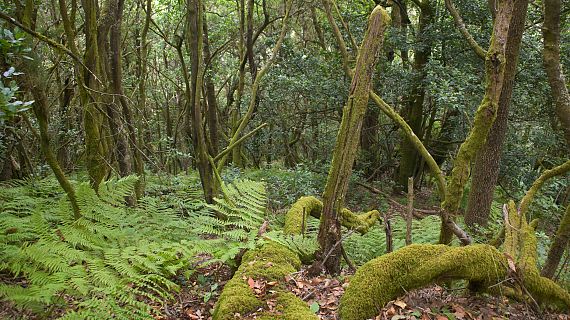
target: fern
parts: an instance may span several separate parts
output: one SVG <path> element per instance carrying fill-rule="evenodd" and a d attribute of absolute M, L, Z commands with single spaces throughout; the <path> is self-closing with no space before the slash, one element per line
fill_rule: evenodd
<path fill-rule="evenodd" d="M 314 260 L 315 256 L 315 252 L 319 249 L 319 245 L 315 234 L 310 234 L 306 236 L 300 235 L 289 235 L 285 234 L 281 231 L 272 231 L 265 234 L 264 238 L 278 243 L 288 248 L 297 254 L 303 263 L 309 263 Z"/>
<path fill-rule="evenodd" d="M 0 298 L 13 301 L 16 305 L 39 313 L 52 310 L 51 306 L 67 304 L 67 312 L 61 319 L 152 319 L 153 309 L 140 299 L 156 302 L 171 298 L 179 286 L 170 279 L 180 271 L 191 268 L 198 253 L 210 254 L 212 261 L 230 261 L 241 249 L 254 247 L 257 231 L 264 220 L 266 198 L 264 184 L 246 180 L 223 186 L 227 193 L 225 199 L 217 199 L 213 205 L 207 205 L 197 199 L 198 190 L 179 183 L 164 190 L 155 185 L 155 196 L 142 198 L 134 209 L 125 205 L 125 198 L 133 194 L 136 177 L 118 178 L 101 184 L 98 195 L 87 183 L 75 184 L 77 201 L 83 217 L 75 220 L 66 197 L 53 178 L 37 180 L 14 181 L 0 185 L 0 272 L 25 278 L 25 284 L 0 284 Z M 61 297 L 72 297 L 71 304 Z"/>

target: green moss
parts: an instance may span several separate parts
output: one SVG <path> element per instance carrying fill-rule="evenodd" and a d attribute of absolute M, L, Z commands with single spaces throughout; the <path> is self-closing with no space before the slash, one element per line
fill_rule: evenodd
<path fill-rule="evenodd" d="M 299 258 L 291 251 L 283 246 L 273 242 L 267 242 L 261 247 L 257 249 L 249 251 L 243 256 L 242 262 L 235 275 L 226 285 L 218 301 L 214 310 L 213 319 L 218 320 L 235 319 L 234 315 L 238 313 L 242 315 L 252 312 L 266 304 L 256 297 L 254 293 L 248 285 L 246 281 L 250 278 L 255 280 L 262 279 L 269 281 L 281 281 L 287 275 L 299 269 L 301 265 Z M 277 292 L 282 288 L 276 287 Z"/>
<path fill-rule="evenodd" d="M 271 281 L 276 281 L 281 280 L 287 275 L 299 269 L 301 265 L 301 263 L 297 255 L 287 248 L 274 242 L 268 242 L 258 249 L 249 251 L 245 254 L 242 260 L 242 263 L 236 275 L 241 274 L 242 276 L 251 277 L 255 279 L 262 278 Z"/>
<path fill-rule="evenodd" d="M 340 315 L 343 320 L 371 318 L 375 316 L 378 308 L 409 290 L 427 285 L 439 279 L 466 279 L 477 283 L 483 289 L 505 278 L 507 269 L 504 257 L 496 248 L 488 245 L 476 245 L 465 247 L 451 247 L 443 245 L 410 245 L 399 250 L 372 260 L 361 267 L 351 279 L 350 284 L 341 300 Z"/>
<path fill-rule="evenodd" d="M 506 223 L 504 253 L 489 245 L 474 245 L 463 247 L 451 247 L 443 245 L 412 245 L 370 261 L 361 267 L 351 280 L 350 284 L 341 300 L 340 309 L 341 318 L 345 320 L 371 318 L 376 314 L 378 308 L 409 290 L 425 286 L 438 280 L 462 279 L 470 281 L 470 289 L 485 290 L 492 289 L 493 293 L 510 295 L 522 299 L 529 299 L 522 293 L 528 291 L 534 300 L 543 305 L 550 305 L 563 309 L 570 309 L 570 295 L 554 282 L 539 275 L 537 267 L 537 240 L 534 232 L 537 222 L 527 223 L 523 212 L 518 211 L 512 200 L 508 207 L 508 223 Z M 496 285 L 508 277 L 520 278 L 526 291 L 517 286 L 510 288 Z M 516 275 L 509 265 L 515 264 Z"/>
<path fill-rule="evenodd" d="M 369 228 L 373 226 L 378 220 L 380 215 L 379 211 L 375 210 L 360 214 L 355 214 L 346 208 L 341 211 L 341 224 L 349 229 L 356 229 L 359 233 L 364 234 L 368 232 Z"/>
<path fill-rule="evenodd" d="M 239 277 L 234 277 L 226 284 L 215 307 L 213 315 L 213 319 L 222 320 L 226 320 L 235 319 L 236 312 L 243 315 L 263 306 L 263 302 L 258 299 L 243 279 Z"/>
<path fill-rule="evenodd" d="M 303 228 L 303 221 L 305 221 L 305 229 L 307 224 L 306 220 L 309 215 L 315 217 L 319 218 L 323 208 L 322 202 L 316 198 L 311 196 L 302 197 L 293 204 L 287 213 L 285 219 L 284 234 L 300 234 L 304 231 Z M 303 212 L 305 212 L 305 216 L 303 218 Z"/>
<path fill-rule="evenodd" d="M 281 292 L 277 294 L 276 300 L 276 304 L 275 308 L 276 312 L 270 313 L 269 312 L 261 316 L 259 319 L 272 320 L 306 320 L 319 319 L 309 308 L 306 303 L 293 294 L 289 292 Z"/>
<path fill-rule="evenodd" d="M 323 203 L 315 197 L 309 196 L 307 197 L 302 197 L 296 202 L 292 206 L 285 216 L 285 221 L 284 234 L 301 234 L 303 230 L 303 221 L 305 221 L 305 229 L 307 224 L 306 220 L 309 215 L 319 219 L 323 208 Z M 364 234 L 374 225 L 379 218 L 380 214 L 376 209 L 362 214 L 356 214 L 345 208 L 341 212 L 340 219 L 343 226 L 349 229 L 356 229 L 359 233 Z M 305 213 L 305 217 L 303 217 L 303 212 Z"/>

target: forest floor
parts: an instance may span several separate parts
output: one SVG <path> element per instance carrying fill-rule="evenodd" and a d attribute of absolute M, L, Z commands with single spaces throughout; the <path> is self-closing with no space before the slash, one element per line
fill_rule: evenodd
<path fill-rule="evenodd" d="M 534 310 L 531 305 L 494 296 L 472 294 L 461 288 L 447 289 L 438 285 L 411 291 L 384 306 L 373 320 L 402 320 L 406 319 L 425 320 L 496 320 L 500 319 L 527 320 L 570 320 L 570 316 L 543 311 Z M 195 273 L 187 279 L 181 277 L 176 280 L 180 286 L 180 292 L 173 293 L 174 299 L 157 304 L 151 304 L 156 313 L 155 320 L 211 320 L 214 307 L 225 284 L 231 279 L 232 269 L 223 263 L 213 263 L 201 268 L 195 269 Z M 352 272 L 346 269 L 337 277 L 321 275 L 311 277 L 305 268 L 283 279 L 288 289 L 304 301 L 323 320 L 338 319 L 338 308 L 340 299 L 349 283 Z M 248 283 L 261 299 L 266 302 L 266 306 L 255 313 L 241 316 L 235 319 L 256 319 L 261 312 L 274 309 L 276 301 L 271 296 L 272 287 L 276 284 L 257 279 Z M 0 301 L 0 319 L 38 319 L 33 313 L 16 309 L 13 305 L 5 301 Z M 415 207 L 429 210 L 433 208 L 432 193 L 428 190 L 416 193 Z M 406 207 L 398 202 L 404 203 L 402 195 L 396 195 L 389 203 L 386 214 L 392 216 L 405 214 Z M 367 198 L 368 202 L 362 200 L 361 207 L 373 207 L 380 196 L 374 195 Z M 25 285 L 25 279 L 5 279 L 0 276 L 0 283 L 18 282 Z M 64 314 L 64 308 L 54 310 L 48 319 L 54 319 Z M 204 262 L 209 258 L 205 256 L 200 262 Z M 68 301 L 71 305 L 74 301 Z"/>
<path fill-rule="evenodd" d="M 553 313 L 546 310 L 534 310 L 531 305 L 499 297 L 480 294 L 471 294 L 461 288 L 450 290 L 438 285 L 432 286 L 412 291 L 387 304 L 380 310 L 374 320 L 497 320 L 501 319 L 522 320 L 570 320 L 570 315 Z M 230 279 L 230 269 L 225 265 L 213 264 L 196 275 L 183 287 L 176 300 L 161 306 L 154 306 L 161 315 L 154 317 L 158 320 L 173 320 L 177 319 L 206 320 L 212 319 L 211 313 L 223 286 Z M 306 269 L 302 270 L 285 278 L 288 288 L 300 298 L 304 300 L 319 317 L 319 319 L 328 320 L 338 319 L 338 309 L 339 301 L 349 281 L 350 271 L 344 270 L 339 277 L 320 276 L 310 277 Z M 256 281 L 250 284 L 259 297 L 263 298 L 267 305 L 259 313 L 272 309 L 276 304 L 270 293 L 271 283 Z M 258 313 L 240 316 L 235 319 L 257 319 Z M 212 284 L 217 284 L 213 290 Z"/>

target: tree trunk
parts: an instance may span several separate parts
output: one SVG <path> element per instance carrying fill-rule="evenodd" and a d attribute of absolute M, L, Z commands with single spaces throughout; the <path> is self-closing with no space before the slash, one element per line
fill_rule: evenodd
<path fill-rule="evenodd" d="M 44 81 L 48 77 L 42 72 L 43 68 L 41 64 L 41 60 L 34 50 L 28 53 L 33 59 L 23 59 L 23 68 L 25 76 L 25 85 L 34 97 L 33 110 L 36 116 L 39 128 L 40 148 L 45 157 L 46 161 L 52 170 L 61 187 L 66 193 L 70 203 L 75 220 L 81 217 L 80 211 L 75 194 L 75 190 L 65 175 L 50 145 L 50 139 L 48 130 L 49 120 L 49 101 L 46 95 L 47 88 Z M 33 10 L 34 5 L 32 0 L 27 0 L 26 8 L 28 7 L 29 11 L 17 13 L 24 25 L 33 28 L 32 17 L 30 14 Z"/>
<path fill-rule="evenodd" d="M 323 263 L 326 271 L 332 274 L 337 274 L 340 270 L 341 249 L 339 245 L 341 231 L 338 216 L 343 206 L 353 165 L 357 154 L 361 127 L 367 107 L 374 69 L 378 52 L 382 46 L 385 31 L 391 19 L 383 8 L 376 6 L 369 19 L 369 25 L 359 52 L 354 75 L 350 89 L 348 102 L 343 111 L 343 116 L 338 134 L 331 167 L 323 196 L 323 213 L 318 238 L 321 249 L 321 258 L 328 259 Z"/>
<path fill-rule="evenodd" d="M 570 97 L 560 62 L 560 26 L 561 4 L 560 0 L 545 0 L 544 5 L 544 21 L 543 28 L 544 48 L 543 53 L 544 63 L 555 102 L 556 108 L 556 113 L 561 124 L 567 144 L 568 149 L 570 150 Z M 553 277 L 562 256 L 570 238 L 570 205 L 566 211 L 560 223 L 557 233 L 549 250 L 546 262 L 542 270 L 542 275 L 549 278 Z"/>
<path fill-rule="evenodd" d="M 549 249 L 546 261 L 541 271 L 541 275 L 548 278 L 553 278 L 566 248 L 570 239 L 570 204 L 566 210 L 566 211 L 561 220 L 556 234 L 554 239 Z"/>
<path fill-rule="evenodd" d="M 513 13 L 506 46 L 505 59 L 506 57 L 504 76 L 504 82 L 498 106 L 497 116 L 489 133 L 486 143 L 477 154 L 473 169 L 471 190 L 469 196 L 467 209 L 465 215 L 465 223 L 472 228 L 476 225 L 486 226 L 488 221 L 494 193 L 499 171 L 499 166 L 502 154 L 503 144 L 507 129 L 507 121 L 517 67 L 520 46 L 525 25 L 528 4 L 528 0 L 519 0 L 515 6 Z"/>
<path fill-rule="evenodd" d="M 544 16 L 543 33 L 544 43 L 543 56 L 545 68 L 554 99 L 556 108 L 556 113 L 561 124 L 565 139 L 567 143 L 568 150 L 570 151 L 570 97 L 560 61 L 560 33 L 561 11 L 561 0 L 544 0 Z"/>
<path fill-rule="evenodd" d="M 374 179 L 379 176 L 380 156 L 380 149 L 378 145 L 378 140 L 379 120 L 378 122 L 379 112 L 378 108 L 374 107 L 375 108 L 367 108 L 363 123 L 363 125 L 360 139 L 360 143 L 362 151 L 362 164 L 364 167 L 364 172 L 367 179 Z"/>
<path fill-rule="evenodd" d="M 207 119 L 209 138 L 209 152 L 214 156 L 218 154 L 218 146 L 219 142 L 218 133 L 218 116 L 217 114 L 218 106 L 214 84 L 210 72 L 206 72 L 205 77 L 205 86 L 207 102 Z M 204 62 L 209 69 L 213 69 L 212 65 L 210 47 L 206 17 L 204 14 L 204 20 L 203 24 L 204 32 Z"/>
<path fill-rule="evenodd" d="M 94 92 L 102 92 L 102 70 L 98 39 L 98 28 L 97 24 L 98 10 L 98 5 L 97 0 L 82 0 L 82 4 L 85 16 L 85 22 L 84 27 L 86 48 L 85 57 L 85 64 L 88 70 L 83 70 L 83 82 L 90 91 L 82 90 L 81 97 L 83 108 L 83 120 L 85 132 L 85 150 L 86 164 L 92 186 L 96 191 L 101 182 L 107 177 L 109 170 L 106 160 L 108 151 L 103 124 L 104 120 L 102 110 L 100 109 L 101 101 L 99 94 Z"/>
<path fill-rule="evenodd" d="M 206 202 L 212 203 L 213 199 L 217 192 L 216 182 L 213 170 L 203 129 L 202 106 L 203 67 L 203 17 L 202 4 L 201 0 L 188 0 L 187 5 L 187 26 L 188 30 L 187 34 L 190 51 L 191 61 L 191 86 L 188 112 L 191 118 L 191 134 L 197 165 L 203 189 Z"/>
<path fill-rule="evenodd" d="M 417 47 L 414 51 L 413 73 L 414 73 L 412 89 L 407 99 L 408 101 L 403 115 L 415 134 L 421 139 L 423 135 L 423 106 L 425 98 L 425 86 L 424 84 L 427 73 L 425 69 L 431 55 L 432 45 L 431 37 L 427 33 L 431 24 L 434 22 L 434 12 L 429 2 L 423 2 L 420 8 L 420 12 L 418 32 L 416 37 Z M 420 157 L 413 144 L 404 136 L 401 137 L 401 157 L 398 175 L 397 184 L 402 189 L 406 188 L 409 177 L 415 176 L 418 172 Z"/>
<path fill-rule="evenodd" d="M 449 244 L 453 236 L 453 232 L 450 227 L 450 220 L 458 211 L 460 202 L 463 196 L 465 186 L 469 178 L 469 171 L 471 162 L 485 143 L 486 139 L 496 117 L 500 96 L 503 88 L 506 59 L 505 51 L 512 18 L 514 3 L 526 0 L 499 0 L 498 5 L 498 12 L 494 23 L 491 43 L 485 60 L 486 82 L 485 94 L 475 114 L 474 125 L 465 141 L 460 147 L 454 163 L 450 179 L 442 206 L 444 211 L 440 236 L 440 243 Z"/>

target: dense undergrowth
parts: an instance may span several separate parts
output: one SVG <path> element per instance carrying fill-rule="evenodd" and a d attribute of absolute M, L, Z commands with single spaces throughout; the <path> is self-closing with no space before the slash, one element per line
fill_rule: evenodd
<path fill-rule="evenodd" d="M 77 196 L 82 216 L 75 220 L 68 202 L 54 178 L 8 182 L 0 187 L 0 254 L 2 258 L 0 269 L 3 281 L 0 285 L 0 296 L 14 303 L 17 307 L 30 309 L 40 316 L 50 318 L 54 310 L 64 310 L 61 319 L 94 319 L 117 318 L 127 319 L 152 318 L 153 309 L 148 304 L 171 298 L 179 285 L 172 280 L 178 275 L 188 278 L 197 266 L 198 254 L 208 254 L 210 261 L 231 261 L 241 250 L 254 247 L 257 230 L 262 223 L 266 200 L 263 184 L 247 180 L 240 180 L 225 186 L 228 196 L 227 200 L 217 200 L 214 205 L 207 205 L 197 198 L 200 194 L 192 185 L 188 187 L 184 177 L 177 177 L 161 186 L 153 178 L 149 179 L 149 196 L 140 199 L 135 207 L 126 206 L 125 197 L 132 196 L 137 177 L 131 176 L 118 180 L 111 180 L 101 185 L 98 196 L 87 183 L 76 183 Z M 225 215 L 225 220 L 216 219 L 216 214 Z"/>
<path fill-rule="evenodd" d="M 274 241 L 296 252 L 304 263 L 310 263 L 317 248 L 318 219 L 310 218 L 306 221 L 307 231 L 302 235 L 286 235 L 282 232 L 285 209 L 300 196 L 317 195 L 325 180 L 325 175 L 302 168 L 287 170 L 276 168 L 242 171 L 234 168 L 225 171 L 223 175 L 226 197 L 209 206 L 203 202 L 199 179 L 196 174 L 172 176 L 150 175 L 146 177 L 146 195 L 133 206 L 127 206 L 126 197 L 132 196 L 137 178 L 133 176 L 102 183 L 98 196 L 87 183 L 74 182 L 82 215 L 78 220 L 74 218 L 67 199 L 54 178 L 15 180 L 0 184 L 0 299 L 10 301 L 15 307 L 32 311 L 42 318 L 79 319 L 83 318 L 100 319 L 112 318 L 135 319 L 150 319 L 157 311 L 150 306 L 170 299 L 180 287 L 180 279 L 189 279 L 204 263 L 221 262 L 231 265 L 243 249 L 252 249 L 267 241 Z M 364 235 L 353 233 L 345 239 L 343 245 L 350 259 L 358 266 L 386 253 L 386 234 L 382 223 L 378 223 Z M 436 215 L 413 221 L 413 243 L 436 243 L 441 222 Z M 359 209 L 379 208 L 384 213 L 390 211 L 385 200 L 361 191 L 349 196 L 348 202 Z M 406 223 L 397 212 L 392 212 L 390 219 L 395 250 L 404 246 Z M 498 198 L 490 225 L 479 232 L 478 243 L 500 230 L 502 218 Z M 550 241 L 543 232 L 538 232 L 539 262 L 543 260 Z M 569 274 L 561 269 L 557 279 L 567 287 Z M 269 221 L 269 230 L 259 238 L 258 231 L 265 220 Z"/>

